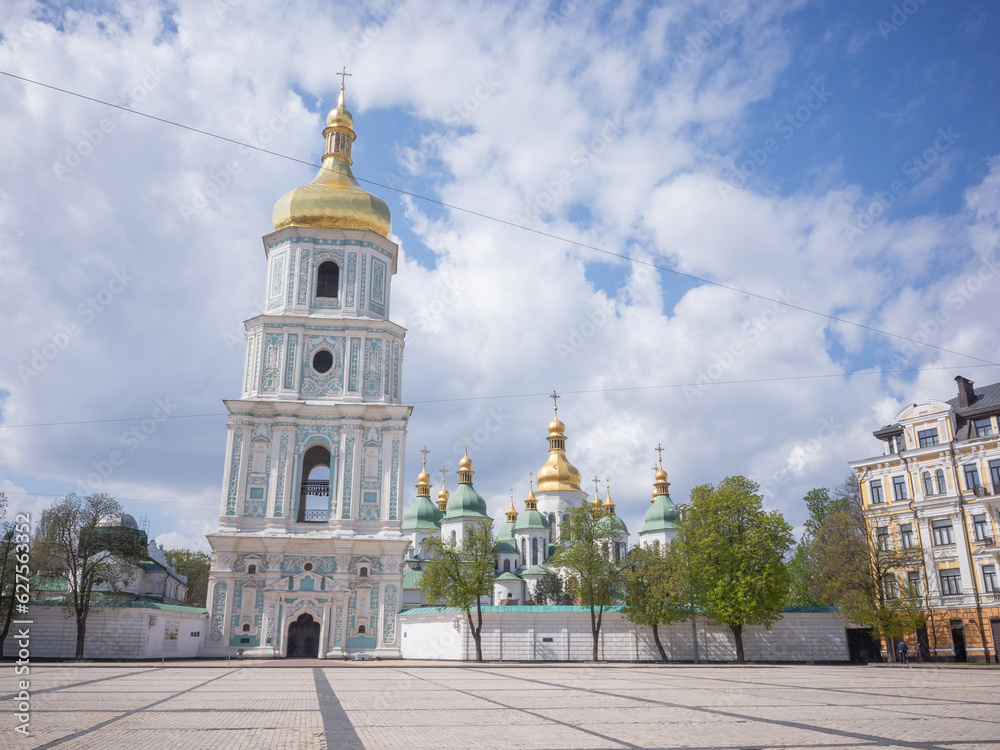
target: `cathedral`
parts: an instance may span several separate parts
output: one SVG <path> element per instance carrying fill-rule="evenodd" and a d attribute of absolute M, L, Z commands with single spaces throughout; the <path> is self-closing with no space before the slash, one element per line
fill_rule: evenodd
<path fill-rule="evenodd" d="M 323 164 L 315 179 L 278 199 L 273 212 L 274 231 L 262 238 L 268 267 L 262 314 L 246 321 L 246 357 L 240 398 L 226 401 L 229 423 L 218 529 L 207 537 L 212 550 L 208 602 L 209 624 L 200 655 L 221 657 L 236 649 L 246 656 L 342 658 L 354 655 L 399 659 L 401 652 L 397 612 L 422 603 L 417 589 L 426 538 L 434 533 L 461 545 L 465 526 L 488 517 L 486 501 L 473 488 L 473 462 L 466 453 L 459 465 L 457 488 L 450 494 L 443 483 L 435 505 L 425 462 L 417 480 L 415 501 L 403 512 L 405 440 L 410 408 L 400 401 L 405 330 L 390 320 L 390 286 L 397 267 L 398 247 L 390 238 L 390 213 L 384 201 L 362 189 L 352 174 L 351 148 L 356 136 L 342 84 L 338 104 L 326 117 Z M 494 602 L 510 604 L 531 600 L 536 581 L 550 571 L 546 565 L 569 509 L 587 500 L 579 471 L 567 460 L 565 427 L 557 412 L 548 429 L 548 456 L 519 513 L 512 502 L 500 529 Z M 654 497 L 639 535 L 641 544 L 671 541 L 677 517 L 662 466 L 655 471 Z M 625 555 L 629 532 L 617 514 L 608 489 L 602 506 L 618 540 L 615 554 Z"/>

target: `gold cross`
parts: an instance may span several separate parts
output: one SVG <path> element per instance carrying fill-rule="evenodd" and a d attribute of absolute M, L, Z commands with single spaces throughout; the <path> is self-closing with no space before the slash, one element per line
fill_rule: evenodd
<path fill-rule="evenodd" d="M 599 479 L 595 474 L 595 476 L 593 480 L 595 483 L 595 496 L 600 493 L 599 492 Z"/>
<path fill-rule="evenodd" d="M 468 437 L 472 434 L 467 431 L 463 433 L 462 433 L 465 437 L 465 449 L 467 455 L 468 445 Z"/>
<path fill-rule="evenodd" d="M 533 472 L 529 472 L 529 486 L 533 491 Z"/>
<path fill-rule="evenodd" d="M 443 464 L 440 470 L 439 471 L 441 472 L 442 476 L 442 486 L 444 486 L 446 479 L 447 470 L 447 466 Z"/>
<path fill-rule="evenodd" d="M 346 66 L 344 66 L 342 71 L 334 74 L 342 77 L 342 83 L 341 88 L 343 92 L 344 89 L 344 85 L 346 81 L 346 77 L 352 77 L 352 74 L 346 72 Z"/>
<path fill-rule="evenodd" d="M 658 445 L 656 449 L 654 449 L 658 452 L 659 456 L 659 462 L 661 469 L 662 467 L 662 453 L 664 450 L 662 447 L 662 445 L 658 443 Z"/>
<path fill-rule="evenodd" d="M 552 393 L 549 397 L 553 399 L 554 405 L 554 411 L 557 416 L 558 410 L 557 401 L 560 397 L 554 389 Z"/>
<path fill-rule="evenodd" d="M 429 452 L 430 452 L 425 445 L 422 450 L 418 451 L 421 452 L 424 456 L 424 463 L 426 463 L 426 457 Z"/>

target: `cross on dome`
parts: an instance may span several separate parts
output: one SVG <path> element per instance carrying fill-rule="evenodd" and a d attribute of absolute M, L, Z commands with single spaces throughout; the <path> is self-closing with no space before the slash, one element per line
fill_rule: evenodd
<path fill-rule="evenodd" d="M 554 409 L 555 414 L 558 415 L 558 406 L 557 402 L 560 397 L 554 389 L 549 397 L 553 399 Z"/>
<path fill-rule="evenodd" d="M 341 91 L 343 91 L 345 87 L 346 77 L 352 77 L 352 74 L 346 72 L 346 65 L 342 68 L 342 72 L 337 72 L 334 74 L 342 77 Z"/>
<path fill-rule="evenodd" d="M 659 464 L 662 469 L 662 453 L 664 450 L 659 442 L 658 445 L 655 450 L 656 450 L 659 456 Z"/>

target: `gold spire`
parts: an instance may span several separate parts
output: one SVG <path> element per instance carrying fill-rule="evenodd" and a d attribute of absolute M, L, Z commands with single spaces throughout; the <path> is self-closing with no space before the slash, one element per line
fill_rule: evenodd
<path fill-rule="evenodd" d="M 442 486 L 438 494 L 437 506 L 441 512 L 445 512 L 447 504 L 450 494 L 445 487 L 447 470 L 446 466 L 442 466 L 440 470 L 442 474 Z"/>
<path fill-rule="evenodd" d="M 518 515 L 514 505 L 514 491 L 512 487 L 511 492 L 510 508 L 506 512 L 506 521 L 509 523 L 516 523 Z"/>
<path fill-rule="evenodd" d="M 430 497 L 430 476 L 427 471 L 426 462 L 426 457 L 429 452 L 426 446 L 420 451 L 423 455 L 423 469 L 418 475 L 416 487 L 417 487 L 417 497 L 423 496 Z"/>
<path fill-rule="evenodd" d="M 460 483 L 472 484 L 472 475 L 475 473 L 472 469 L 472 461 L 468 454 L 466 448 L 466 453 L 460 461 L 458 474 Z"/>
<path fill-rule="evenodd" d="M 662 453 L 664 449 L 659 443 L 655 450 L 659 453 L 658 465 L 653 467 L 654 472 L 654 487 L 653 496 L 654 500 L 659 495 L 669 495 L 669 485 L 667 472 L 662 468 Z"/>
<path fill-rule="evenodd" d="M 525 501 L 525 511 L 537 510 L 537 500 L 534 494 L 533 489 L 533 483 L 529 478 L 529 492 L 528 496 Z"/>
<path fill-rule="evenodd" d="M 610 493 L 610 480 L 607 483 L 607 489 L 606 498 L 603 504 L 603 508 L 606 514 L 614 515 L 616 506 L 614 502 L 612 501 Z"/>
<path fill-rule="evenodd" d="M 540 492 L 560 491 L 561 490 L 582 491 L 580 487 L 581 477 L 579 471 L 567 459 L 565 450 L 566 440 L 564 423 L 558 418 L 557 400 L 559 397 L 554 390 L 552 396 L 554 403 L 554 419 L 548 426 L 549 457 L 546 463 L 537 473 Z"/>
<path fill-rule="evenodd" d="M 342 83 L 337 105 L 327 116 L 326 127 L 323 131 L 326 147 L 320 171 L 311 182 L 282 196 L 274 206 L 273 223 L 276 231 L 289 226 L 370 230 L 388 238 L 391 225 L 388 207 L 383 200 L 368 193 L 358 184 L 351 171 L 351 148 L 356 137 L 353 117 L 346 106 L 344 82 L 349 75 L 345 67 L 341 73 Z"/>

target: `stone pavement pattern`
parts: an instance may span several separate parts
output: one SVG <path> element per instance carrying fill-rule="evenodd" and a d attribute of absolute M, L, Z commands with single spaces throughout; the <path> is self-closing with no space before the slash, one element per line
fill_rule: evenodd
<path fill-rule="evenodd" d="M 357 665 L 285 661 L 281 669 L 218 663 L 193 665 L 49 665 L 32 667 L 32 738 L 14 733 L 14 676 L 7 664 L 0 686 L 5 717 L 0 748 L 38 748 L 122 750 L 326 749 L 395 748 L 414 750 L 537 748 L 547 750 L 595 748 L 844 748 L 877 747 L 971 750 L 1000 748 L 1000 669 L 928 669 L 807 666 L 450 665 L 420 666 L 405 662 Z"/>

